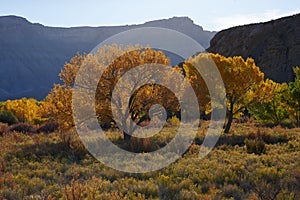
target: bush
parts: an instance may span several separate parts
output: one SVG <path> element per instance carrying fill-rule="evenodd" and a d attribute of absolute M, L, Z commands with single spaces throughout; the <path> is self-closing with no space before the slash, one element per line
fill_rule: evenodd
<path fill-rule="evenodd" d="M 39 126 L 38 130 L 37 128 L 37 133 L 50 133 L 54 132 L 58 130 L 58 123 L 56 122 L 47 122 Z"/>
<path fill-rule="evenodd" d="M 286 171 L 281 169 L 277 166 L 265 166 L 263 167 L 259 167 L 252 172 L 249 176 L 249 181 L 252 186 L 252 190 L 256 193 L 260 200 L 261 199 L 265 199 L 269 200 L 274 199 L 278 199 L 280 198 L 276 198 L 280 192 L 286 192 L 282 189 L 284 186 L 284 177 L 286 177 Z"/>
<path fill-rule="evenodd" d="M 244 196 L 242 188 L 240 188 L 236 185 L 225 185 L 222 189 L 221 195 L 224 197 L 228 199 L 233 198 L 235 200 L 239 200 L 243 199 L 243 194 Z"/>
<path fill-rule="evenodd" d="M 270 141 L 271 135 L 265 132 L 266 131 L 261 132 L 259 129 L 255 132 L 251 132 L 247 134 L 247 137 L 244 142 L 246 142 L 245 143 L 247 150 L 248 153 L 254 153 L 259 155 L 263 153 L 265 153 L 266 149 L 265 145 L 265 141 Z"/>
<path fill-rule="evenodd" d="M 178 125 L 180 122 L 179 118 L 175 117 L 177 116 L 173 116 L 168 120 L 171 126 Z"/>
<path fill-rule="evenodd" d="M 18 119 L 17 118 L 12 112 L 5 110 L 4 110 L 0 112 L 0 122 L 5 123 L 9 124 L 7 125 L 12 125 L 18 123 Z"/>
<path fill-rule="evenodd" d="M 262 139 L 245 139 L 245 142 L 248 154 L 249 153 L 254 153 L 259 155 L 263 153 L 265 153 L 266 150 L 265 143 Z"/>
<path fill-rule="evenodd" d="M 248 139 L 256 140 L 254 139 L 263 140 L 265 142 L 270 141 L 271 135 L 266 132 L 267 131 L 261 131 L 259 128 L 258 130 L 253 132 L 253 131 L 248 133 L 247 136 Z"/>
<path fill-rule="evenodd" d="M 247 136 L 248 139 L 255 139 L 262 140 L 267 144 L 285 143 L 288 142 L 288 139 L 286 134 L 284 133 L 275 133 L 277 132 L 268 133 L 265 131 L 260 131 L 259 129 L 255 132 L 250 132 Z M 273 130 L 275 130 L 274 128 Z"/>
<path fill-rule="evenodd" d="M 24 123 L 20 123 L 16 124 L 8 128 L 9 133 L 10 132 L 14 132 L 15 130 L 15 132 L 28 133 L 36 133 L 36 130 L 34 126 L 30 124 Z"/>
<path fill-rule="evenodd" d="M 85 157 L 87 153 L 87 151 L 85 147 L 82 143 L 78 134 L 77 134 L 75 129 L 71 129 L 67 131 L 59 131 L 59 136 L 63 145 L 64 145 L 65 150 L 72 155 L 74 159 L 79 160 Z"/>
<path fill-rule="evenodd" d="M 129 150 L 129 151 L 137 153 L 146 152 L 150 152 L 154 151 L 158 149 L 158 147 L 157 147 L 152 143 L 151 142 L 149 138 L 144 138 L 132 137 L 130 141 L 129 146 L 127 149 L 126 147 L 124 148 Z"/>
<path fill-rule="evenodd" d="M 1 123 L 0 121 L 0 135 L 2 135 L 7 132 L 8 125 L 4 123 Z"/>

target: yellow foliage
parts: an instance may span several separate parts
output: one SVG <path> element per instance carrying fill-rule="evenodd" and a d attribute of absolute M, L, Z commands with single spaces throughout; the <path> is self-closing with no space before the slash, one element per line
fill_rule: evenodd
<path fill-rule="evenodd" d="M 66 130 L 73 126 L 72 107 L 71 101 L 72 95 L 72 88 L 69 86 L 67 86 L 56 84 L 52 90 L 48 95 L 44 104 L 45 110 L 45 111 L 50 119 L 58 122 L 60 127 L 62 130 Z"/>
<path fill-rule="evenodd" d="M 102 77 L 88 77 L 91 78 L 97 78 L 98 86 L 95 96 L 96 112 L 98 118 L 101 124 L 103 122 L 109 125 L 113 122 L 113 119 L 111 109 L 111 99 L 114 88 L 121 77 L 129 70 L 144 64 L 156 64 L 169 65 L 170 61 L 161 51 L 157 51 L 149 48 L 142 48 L 138 46 L 132 46 L 124 47 L 120 45 L 114 45 L 110 46 L 105 46 L 99 49 L 95 54 L 78 55 L 71 59 L 70 63 L 66 63 L 63 70 L 59 73 L 63 84 L 55 86 L 47 97 L 45 103 L 46 111 L 51 119 L 56 120 L 60 125 L 60 129 L 67 130 L 74 126 L 72 114 L 72 87 L 73 87 L 77 71 L 79 70 L 81 65 L 84 65 L 87 72 L 92 68 L 105 68 Z M 179 110 L 179 104 L 174 95 L 168 90 L 161 86 L 153 84 L 149 84 L 139 88 L 134 88 L 135 90 L 134 98 L 130 101 L 129 110 L 130 116 L 137 124 L 146 118 L 143 118 L 153 104 L 161 104 L 173 112 Z M 172 73 L 178 73 L 179 68 L 173 68 L 176 70 L 170 70 L 170 73 L 165 75 L 165 79 L 171 82 Z M 132 79 L 137 82 L 141 80 L 145 74 L 141 73 L 141 75 Z M 119 116 L 125 116 L 122 110 L 117 109 Z M 120 107 L 119 102 L 113 102 L 116 107 Z M 124 85 L 123 88 L 130 88 L 130 85 Z M 81 102 L 84 104 L 90 102 Z M 111 59 L 114 62 L 110 63 Z M 88 76 L 89 73 L 84 73 Z"/>
<path fill-rule="evenodd" d="M 41 103 L 36 100 L 32 98 L 26 99 L 28 98 L 21 98 L 23 99 L 13 100 L 7 100 L 7 101 L 3 103 L 2 108 L 3 109 L 11 112 L 17 117 L 19 121 L 24 122 L 35 123 L 44 120 L 42 117 L 41 112 Z"/>
<path fill-rule="evenodd" d="M 239 113 L 243 109 L 250 103 L 254 101 L 259 95 L 259 89 L 264 81 L 264 74 L 260 70 L 255 64 L 253 59 L 251 58 L 244 60 L 241 56 L 229 57 L 228 58 L 218 54 L 199 54 L 185 62 L 184 67 L 187 77 L 191 81 L 194 88 L 197 92 L 198 96 L 198 100 L 200 104 L 200 108 L 210 102 L 210 98 L 208 96 L 208 92 L 207 87 L 200 74 L 196 70 L 193 66 L 200 62 L 204 61 L 208 63 L 211 58 L 213 60 L 220 73 L 224 83 L 226 91 L 227 106 L 228 116 L 229 117 L 227 125 L 225 132 L 229 131 L 230 126 L 233 116 Z"/>

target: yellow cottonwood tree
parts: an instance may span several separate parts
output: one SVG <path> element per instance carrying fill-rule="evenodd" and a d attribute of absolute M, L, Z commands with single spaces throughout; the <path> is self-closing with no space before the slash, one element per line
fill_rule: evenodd
<path fill-rule="evenodd" d="M 111 102 L 113 104 L 118 116 L 122 116 L 122 120 L 118 122 L 123 129 L 124 139 L 128 141 L 131 139 L 131 135 L 126 133 L 133 132 L 137 126 L 131 122 L 138 124 L 148 119 L 147 115 L 150 107 L 155 104 L 161 104 L 168 110 L 175 112 L 174 110 L 178 109 L 178 104 L 175 97 L 165 88 L 154 84 L 148 84 L 142 87 L 135 86 L 146 80 L 150 80 L 154 74 L 147 72 L 147 69 L 150 65 L 145 69 L 133 77 L 131 75 L 130 80 L 122 85 L 123 91 L 118 91 L 121 98 L 124 92 L 130 88 L 136 92 L 130 99 L 127 113 L 125 109 L 120 109 L 122 106 L 122 101 L 119 99 L 112 99 L 112 94 L 115 87 L 120 78 L 127 72 L 135 67 L 147 64 L 156 64 L 169 65 L 170 61 L 161 51 L 157 51 L 150 48 L 130 47 L 126 47 L 121 54 L 121 56 L 115 59 L 105 70 L 99 82 L 97 91 L 96 92 L 96 109 L 98 118 L 100 122 L 105 122 L 108 118 L 113 122 Z M 174 69 L 170 68 L 169 73 L 162 77 L 170 81 L 172 80 L 172 74 L 177 73 Z M 95 55 L 95 57 L 103 57 L 103 51 L 101 48 Z M 115 49 L 120 50 L 119 46 L 114 46 Z M 133 121 L 127 121 L 130 117 Z"/>
<path fill-rule="evenodd" d="M 124 47 L 120 45 L 113 45 L 100 48 L 93 55 L 89 54 L 84 56 L 78 55 L 71 59 L 70 63 L 66 63 L 64 69 L 60 72 L 60 77 L 64 84 L 56 84 L 46 99 L 46 104 L 48 104 L 48 112 L 51 117 L 57 120 L 61 128 L 65 130 L 69 129 L 74 126 L 72 114 L 72 90 L 77 72 L 82 64 L 91 68 L 104 67 L 105 69 L 101 77 L 94 76 L 89 78 L 96 78 L 98 82 L 98 87 L 96 91 L 95 98 L 96 113 L 101 125 L 104 126 L 113 122 L 113 118 L 111 108 L 111 102 L 115 107 L 120 108 L 120 102 L 116 101 L 112 102 L 112 95 L 114 88 L 121 77 L 129 70 L 144 64 L 156 64 L 169 65 L 170 61 L 161 51 L 157 51 L 150 48 L 142 48 L 138 46 L 132 46 Z M 125 117 L 125 119 L 130 117 L 138 124 L 144 120 L 145 114 L 151 106 L 158 103 L 163 105 L 172 112 L 178 111 L 178 102 L 173 95 L 165 95 L 171 93 L 166 89 L 156 84 L 148 84 L 139 88 L 134 87 L 135 93 L 128 106 L 130 115 Z M 142 72 L 131 80 L 135 84 L 142 80 L 149 78 L 146 73 Z M 178 68 L 171 68 L 169 73 L 163 77 L 171 81 L 172 73 L 175 73 Z M 124 132 L 124 140 L 130 140 L 131 136 Z M 124 111 L 117 109 L 118 115 L 124 116 Z M 130 87 L 133 85 L 123 85 L 124 89 Z M 126 128 L 131 129 L 128 124 L 123 124 Z M 82 102 L 83 104 L 89 102 Z"/>
<path fill-rule="evenodd" d="M 186 77 L 191 84 L 194 90 L 198 100 L 200 111 L 204 114 L 210 101 L 210 98 L 207 86 L 202 77 L 196 69 L 197 68 L 194 68 L 192 63 L 196 60 L 196 58 L 192 58 L 188 60 L 183 64 L 183 70 L 185 71 Z"/>
<path fill-rule="evenodd" d="M 61 84 L 55 84 L 51 92 L 47 95 L 46 99 L 43 104 L 44 111 L 51 121 L 52 120 L 57 121 L 59 125 L 61 130 L 67 130 L 71 128 L 74 124 L 72 114 L 72 87 L 74 84 L 76 74 L 80 67 L 85 56 L 85 55 L 78 54 L 71 58 L 70 62 L 65 64 L 59 75 L 63 83 Z"/>
<path fill-rule="evenodd" d="M 254 60 L 251 58 L 244 60 L 241 56 L 229 57 L 228 58 L 218 54 L 214 54 L 210 53 L 210 59 L 213 59 L 220 73 L 224 83 L 226 91 L 227 108 L 228 120 L 224 132 L 227 133 L 229 132 L 233 118 L 233 116 L 243 110 L 250 103 L 256 99 L 259 95 L 259 88 L 263 84 L 264 80 L 264 74 L 260 70 L 255 64 Z M 209 59 L 203 54 L 198 54 L 198 55 L 189 59 L 185 64 L 185 69 L 187 72 L 187 77 L 191 79 L 194 86 L 196 86 L 196 91 L 201 91 L 202 96 L 198 97 L 199 102 L 204 106 L 209 100 L 207 89 L 205 84 L 203 80 L 199 74 L 195 73 L 191 63 L 199 62 L 199 59 Z"/>

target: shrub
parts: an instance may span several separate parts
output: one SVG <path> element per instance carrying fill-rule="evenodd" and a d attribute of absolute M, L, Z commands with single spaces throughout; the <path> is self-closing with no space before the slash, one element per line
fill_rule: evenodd
<path fill-rule="evenodd" d="M 278 165 L 277 167 L 273 166 L 269 167 L 265 166 L 263 167 L 259 167 L 249 175 L 249 179 L 251 186 L 252 184 L 252 189 L 257 195 L 260 199 L 278 199 L 277 196 L 280 192 L 284 186 L 283 178 L 286 177 L 286 171 L 281 169 L 279 169 Z"/>
<path fill-rule="evenodd" d="M 171 126 L 178 125 L 180 122 L 180 120 L 175 116 L 173 116 L 168 120 Z"/>
<path fill-rule="evenodd" d="M 70 129 L 70 130 L 62 132 L 63 131 L 59 131 L 59 136 L 65 149 L 68 153 L 72 154 L 73 158 L 77 160 L 77 161 L 80 160 L 86 156 L 87 152 L 86 148 L 85 147 L 82 143 L 79 136 L 76 132 L 75 129 Z"/>
<path fill-rule="evenodd" d="M 16 124 L 8 128 L 9 133 L 10 132 L 14 132 L 15 130 L 15 132 L 30 133 L 36 133 L 36 130 L 34 126 L 30 124 L 26 123 L 20 123 Z"/>
<path fill-rule="evenodd" d="M 37 130 L 38 133 L 50 133 L 54 132 L 58 130 L 58 123 L 56 122 L 47 122 L 39 126 L 39 128 Z"/>
<path fill-rule="evenodd" d="M 259 128 L 256 132 L 251 132 L 247 134 L 247 138 L 250 139 L 254 139 L 263 140 L 266 144 L 270 144 L 283 143 L 288 142 L 288 140 L 287 136 L 284 132 L 282 133 L 277 133 L 275 132 L 269 133 L 265 131 L 261 131 Z M 273 130 L 274 132 L 274 129 Z"/>
<path fill-rule="evenodd" d="M 23 99 L 9 100 L 5 101 L 3 104 L 3 109 L 11 112 L 16 116 L 19 122 L 28 122 L 33 123 L 36 119 L 40 119 L 40 106 L 41 104 L 36 100 L 32 98 L 29 99 L 25 98 L 21 98 Z"/>
<path fill-rule="evenodd" d="M 66 199 L 79 200 L 84 198 L 84 185 L 79 182 L 72 179 L 71 183 L 70 184 L 65 186 L 63 195 L 63 199 Z"/>
<path fill-rule="evenodd" d="M 288 146 L 288 150 L 291 151 L 296 151 L 294 152 L 300 151 L 300 142 L 299 142 L 296 140 L 295 140 L 288 141 L 288 145 L 287 143 Z"/>
<path fill-rule="evenodd" d="M 12 112 L 5 110 L 4 110 L 0 112 L 0 122 L 5 123 L 9 124 L 7 125 L 12 125 L 18 123 L 18 119 L 17 118 Z"/>
<path fill-rule="evenodd" d="M 1 135 L 7 132 L 8 125 L 4 123 L 1 123 L 0 121 L 0 135 Z"/>
<path fill-rule="evenodd" d="M 261 131 L 259 128 L 258 130 L 253 132 L 249 132 L 247 135 L 247 138 L 250 139 L 254 140 L 255 139 L 262 140 L 266 142 L 266 141 L 270 141 L 271 135 L 264 131 Z"/>
<path fill-rule="evenodd" d="M 266 150 L 265 143 L 262 139 L 245 139 L 245 142 L 248 154 L 249 153 L 254 153 L 259 155 L 263 153 L 265 153 Z"/>
<path fill-rule="evenodd" d="M 243 194 L 244 196 L 242 188 L 240 188 L 236 185 L 225 185 L 222 189 L 221 195 L 226 198 L 228 199 L 232 198 L 236 200 L 240 200 L 243 199 Z"/>
<path fill-rule="evenodd" d="M 254 153 L 259 155 L 263 153 L 265 153 L 266 149 L 265 145 L 265 141 L 270 141 L 271 136 L 264 131 L 261 132 L 259 128 L 256 132 L 251 132 L 247 134 L 247 138 L 244 140 L 247 150 L 248 153 Z"/>
<path fill-rule="evenodd" d="M 129 148 L 128 149 L 133 152 L 137 153 L 144 152 L 151 152 L 157 150 L 157 147 L 148 139 L 150 138 L 144 138 L 132 137 L 129 144 Z"/>

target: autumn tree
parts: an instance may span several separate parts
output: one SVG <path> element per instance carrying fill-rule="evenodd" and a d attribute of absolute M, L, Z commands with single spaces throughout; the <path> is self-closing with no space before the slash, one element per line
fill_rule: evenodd
<path fill-rule="evenodd" d="M 96 111 L 100 122 L 109 119 L 118 123 L 118 127 L 123 130 L 124 138 L 128 142 L 131 138 L 131 134 L 139 127 L 138 125 L 144 121 L 150 119 L 149 114 L 149 110 L 154 104 L 159 104 L 165 107 L 167 111 L 171 111 L 175 112 L 178 108 L 178 102 L 175 97 L 168 89 L 156 84 L 149 83 L 152 81 L 155 75 L 149 68 L 151 68 L 155 65 L 170 65 L 170 60 L 160 51 L 156 51 L 150 48 L 130 47 L 126 47 L 112 63 L 105 70 L 99 82 L 96 94 Z M 170 67 L 168 73 L 158 78 L 169 81 L 169 85 L 175 83 L 174 79 L 172 79 L 172 74 L 178 73 Z M 136 91 L 130 98 L 128 104 L 124 106 L 123 98 L 125 93 L 130 93 L 130 91 Z M 118 82 L 126 73 L 128 75 L 125 82 L 121 82 L 122 86 L 117 90 L 116 86 Z M 127 73 L 130 70 L 143 65 L 147 67 L 141 68 L 138 72 L 133 74 Z M 98 58 L 103 57 L 103 49 L 101 49 L 94 55 Z M 113 92 L 117 93 L 117 98 L 113 98 Z M 112 108 L 115 112 L 115 117 L 112 116 Z M 120 117 L 118 121 L 114 118 L 119 115 Z M 142 85 L 147 82 L 148 84 Z"/>
<path fill-rule="evenodd" d="M 70 62 L 64 65 L 64 69 L 60 72 L 59 76 L 63 84 L 55 84 L 53 88 L 46 98 L 44 102 L 43 101 L 43 106 L 44 110 L 43 111 L 49 118 L 51 120 L 57 121 L 59 125 L 61 130 L 65 131 L 69 129 L 74 126 L 72 114 L 72 89 L 75 80 L 76 74 L 80 67 L 85 56 L 85 55 L 78 54 L 71 58 Z"/>
<path fill-rule="evenodd" d="M 300 69 L 299 67 L 295 67 L 294 70 L 296 77 L 294 81 L 289 83 L 288 85 L 287 92 L 285 97 L 288 107 L 287 109 L 290 115 L 296 122 L 299 127 L 300 123 Z"/>
<path fill-rule="evenodd" d="M 197 97 L 198 102 L 200 111 L 202 116 L 206 116 L 207 112 L 209 112 L 208 106 L 211 100 L 209 94 L 208 89 L 201 75 L 193 65 L 196 61 L 196 58 L 191 58 L 183 64 L 183 69 L 186 75 L 187 80 L 190 82 L 194 90 Z M 199 59 L 203 59 L 203 56 L 202 58 Z"/>
<path fill-rule="evenodd" d="M 257 119 L 265 121 L 270 121 L 276 125 L 281 123 L 284 119 L 288 118 L 288 114 L 286 110 L 286 104 L 284 100 L 285 99 L 287 87 L 288 85 L 285 83 L 280 84 L 273 81 L 269 79 L 267 79 L 262 86 L 263 88 L 262 89 L 264 93 L 265 94 L 263 98 L 260 98 L 260 100 L 255 102 L 249 106 L 250 113 L 254 115 Z"/>
<path fill-rule="evenodd" d="M 83 65 L 86 70 L 87 79 L 97 79 L 98 85 L 94 95 L 95 106 L 97 117 L 101 126 L 110 125 L 114 120 L 112 113 L 112 105 L 119 116 L 124 116 L 119 122 L 121 127 L 124 131 L 124 139 L 129 141 L 131 137 L 130 133 L 135 130 L 136 125 L 140 124 L 144 120 L 149 118 L 147 114 L 151 106 L 155 104 L 163 104 L 165 108 L 171 112 L 178 110 L 178 102 L 175 97 L 168 89 L 156 84 L 146 84 L 141 87 L 139 83 L 147 82 L 153 78 L 152 74 L 147 72 L 147 68 L 134 76 L 130 77 L 122 86 L 122 90 L 118 91 L 120 97 L 122 97 L 122 93 L 130 89 L 136 92 L 130 99 L 129 104 L 125 107 L 129 110 L 122 110 L 122 103 L 120 98 L 113 99 L 113 92 L 118 82 L 123 75 L 130 70 L 138 66 L 150 64 L 146 67 L 151 67 L 152 64 L 169 65 L 170 61 L 161 51 L 156 51 L 152 49 L 148 48 L 135 47 L 131 46 L 125 47 L 116 45 L 100 47 L 95 53 L 82 56 L 78 55 L 71 59 L 71 62 L 66 64 L 60 75 L 63 84 L 59 84 L 55 86 L 47 98 L 51 115 L 57 119 L 61 126 L 67 129 L 75 125 L 72 118 L 72 90 L 77 72 Z M 163 78 L 175 82 L 171 78 L 173 73 L 179 73 L 169 66 L 169 73 L 165 74 Z M 97 72 L 89 73 L 87 72 L 93 69 L 105 69 L 100 78 Z M 83 100 L 81 104 L 89 103 Z"/>
<path fill-rule="evenodd" d="M 185 68 L 188 72 L 187 75 L 192 81 L 196 89 L 196 91 L 200 91 L 202 96 L 198 97 L 198 99 L 202 106 L 210 101 L 208 94 L 207 87 L 199 74 L 193 72 L 193 65 L 195 65 L 203 59 L 212 59 L 217 67 L 222 77 L 225 86 L 226 92 L 227 110 L 228 120 L 224 132 L 227 133 L 229 132 L 233 119 L 234 115 L 238 114 L 257 98 L 259 95 L 259 88 L 263 83 L 264 78 L 264 74 L 260 70 L 255 64 L 253 59 L 249 58 L 245 60 L 241 56 L 229 57 L 227 58 L 218 54 L 209 54 L 211 58 L 208 58 L 206 54 L 199 54 L 191 58 L 185 62 Z"/>

